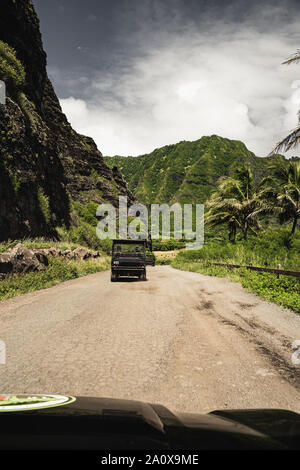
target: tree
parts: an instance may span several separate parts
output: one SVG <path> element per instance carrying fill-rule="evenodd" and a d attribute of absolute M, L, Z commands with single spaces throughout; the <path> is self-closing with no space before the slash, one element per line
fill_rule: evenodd
<path fill-rule="evenodd" d="M 207 222 L 210 227 L 226 223 L 228 223 L 228 232 L 229 240 L 235 241 L 237 230 L 241 229 L 244 239 L 247 239 L 249 230 L 256 234 L 261 228 L 258 218 L 259 215 L 268 212 L 269 208 L 265 200 L 260 197 L 259 191 L 254 187 L 253 176 L 249 166 L 244 165 L 236 170 L 235 177 L 221 177 L 218 182 L 217 191 L 213 193 L 207 204 L 209 211 L 206 218 Z"/>
<path fill-rule="evenodd" d="M 207 204 L 210 210 L 206 218 L 209 227 L 213 227 L 219 225 L 227 223 L 228 225 L 228 237 L 229 241 L 235 242 L 236 237 L 237 229 L 240 228 L 240 223 L 237 216 L 238 212 L 235 206 L 228 201 L 223 201 L 221 197 L 212 198 Z"/>
<path fill-rule="evenodd" d="M 281 224 L 288 222 L 292 222 L 291 237 L 293 236 L 297 227 L 298 220 L 300 220 L 300 162 L 294 161 L 285 162 L 279 161 L 276 163 L 268 167 L 273 171 L 273 174 L 262 181 L 264 188 L 261 194 L 262 199 L 266 200 L 267 199 L 273 204 L 274 212 L 279 216 L 279 220 Z"/>
<path fill-rule="evenodd" d="M 271 155 L 277 153 L 282 150 L 286 151 L 290 150 L 294 148 L 299 144 L 300 140 L 300 111 L 298 111 L 298 126 L 289 133 L 285 138 L 278 142 L 272 150 L 269 155 Z M 298 49 L 297 52 L 283 62 L 283 64 L 287 64 L 288 65 L 292 63 L 298 63 L 300 60 L 300 49 Z"/>

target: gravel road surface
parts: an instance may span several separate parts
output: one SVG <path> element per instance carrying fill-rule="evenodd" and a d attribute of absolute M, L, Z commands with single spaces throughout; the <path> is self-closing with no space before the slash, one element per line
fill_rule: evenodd
<path fill-rule="evenodd" d="M 215 409 L 268 407 L 289 409 L 300 412 L 300 365 L 293 365 L 291 342 L 300 339 L 300 316 L 267 302 L 247 292 L 238 284 L 222 279 L 176 270 L 166 265 L 148 268 L 148 282 L 126 281 L 110 283 L 110 272 L 103 272 L 63 283 L 57 286 L 0 302 L 0 340 L 6 341 L 6 365 L 0 365 L 0 391 L 4 393 L 54 393 L 134 399 L 163 404 L 175 411 L 207 412 Z"/>

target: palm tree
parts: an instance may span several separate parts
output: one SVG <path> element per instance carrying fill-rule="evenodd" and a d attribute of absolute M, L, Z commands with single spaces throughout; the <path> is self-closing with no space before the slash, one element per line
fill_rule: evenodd
<path fill-rule="evenodd" d="M 270 153 L 269 156 L 273 154 L 277 153 L 283 149 L 286 151 L 290 150 L 294 148 L 299 144 L 300 140 L 300 110 L 298 113 L 298 126 L 294 129 L 283 139 L 277 143 Z M 300 49 L 298 49 L 297 52 L 283 62 L 283 64 L 287 64 L 288 65 L 292 63 L 298 63 L 300 60 Z"/>
<path fill-rule="evenodd" d="M 235 206 L 227 201 L 223 201 L 221 197 L 212 197 L 210 201 L 206 204 L 210 209 L 210 210 L 206 218 L 210 228 L 219 225 L 228 224 L 228 237 L 229 241 L 235 242 L 236 237 L 237 229 L 240 228 L 240 223 L 237 216 L 237 211 Z"/>
<path fill-rule="evenodd" d="M 279 216 L 279 220 L 281 224 L 288 222 L 292 222 L 291 237 L 293 236 L 297 227 L 298 220 L 300 220 L 300 161 L 291 161 L 287 162 L 280 161 L 268 167 L 273 171 L 273 174 L 262 181 L 264 188 L 261 193 L 262 199 L 267 199 L 273 204 L 274 212 Z"/>
<path fill-rule="evenodd" d="M 244 165 L 236 170 L 235 177 L 222 177 L 219 179 L 217 191 L 213 193 L 211 198 L 207 204 L 209 211 L 206 219 L 210 227 L 225 223 L 228 223 L 229 236 L 229 240 L 235 241 L 236 234 L 238 229 L 242 230 L 243 238 L 247 240 L 248 230 L 256 234 L 261 228 L 258 218 L 259 214 L 267 213 L 268 207 L 265 201 L 261 199 L 259 193 L 254 186 L 253 181 L 253 176 L 249 166 Z"/>

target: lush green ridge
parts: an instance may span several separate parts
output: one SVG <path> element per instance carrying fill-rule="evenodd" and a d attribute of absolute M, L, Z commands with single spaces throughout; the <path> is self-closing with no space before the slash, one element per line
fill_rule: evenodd
<path fill-rule="evenodd" d="M 148 203 L 161 202 L 173 202 L 190 203 L 194 202 L 203 203 L 208 199 L 214 189 L 218 179 L 222 176 L 232 175 L 237 167 L 245 163 L 249 165 L 255 178 L 260 179 L 268 173 L 267 167 L 272 162 L 285 159 L 279 155 L 266 158 L 257 157 L 240 141 L 223 138 L 216 135 L 203 137 L 193 142 L 186 141 L 156 149 L 152 153 L 136 157 L 104 157 L 105 162 L 111 167 L 117 166 L 128 184 L 129 188 L 140 202 Z"/>

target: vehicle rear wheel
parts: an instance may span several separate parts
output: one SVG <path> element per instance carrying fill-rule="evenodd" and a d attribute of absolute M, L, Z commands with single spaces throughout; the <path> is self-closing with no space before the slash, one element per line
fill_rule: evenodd
<path fill-rule="evenodd" d="M 146 272 L 142 272 L 144 273 L 141 275 L 141 280 L 146 281 L 147 280 L 146 276 Z"/>
<path fill-rule="evenodd" d="M 111 282 L 115 282 L 117 278 L 115 274 L 113 273 L 111 273 Z"/>

